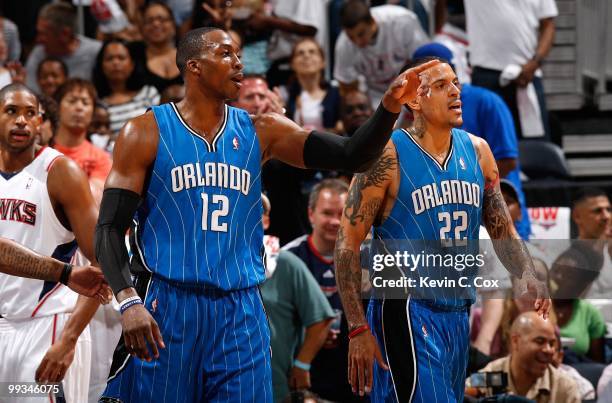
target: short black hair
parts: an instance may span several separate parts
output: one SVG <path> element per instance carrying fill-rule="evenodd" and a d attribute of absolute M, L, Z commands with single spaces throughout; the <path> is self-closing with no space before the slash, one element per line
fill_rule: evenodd
<path fill-rule="evenodd" d="M 358 25 L 359 23 L 364 22 L 370 22 L 374 20 L 370 12 L 370 7 L 365 1 L 361 0 L 350 0 L 345 2 L 340 11 L 340 18 L 341 26 L 346 29 L 351 29 Z"/>
<path fill-rule="evenodd" d="M 184 76 L 187 62 L 200 54 L 202 50 L 203 41 L 202 40 L 203 36 L 213 31 L 222 29 L 214 27 L 201 27 L 187 32 L 179 42 L 178 46 L 177 46 L 176 61 L 177 66 L 182 76 Z"/>
<path fill-rule="evenodd" d="M 20 83 L 12 83 L 0 89 L 0 104 L 4 102 L 7 95 L 14 92 L 20 91 L 24 91 L 32 95 L 36 99 L 37 107 L 40 101 L 37 94 L 31 89 L 25 85 Z"/>
<path fill-rule="evenodd" d="M 577 190 L 574 196 L 572 203 L 572 208 L 574 208 L 580 203 L 587 199 L 604 196 L 608 198 L 608 195 L 603 189 L 595 187 L 585 187 Z"/>
<path fill-rule="evenodd" d="M 39 77 L 42 66 L 46 63 L 58 63 L 60 66 L 63 72 L 65 77 L 67 78 L 69 77 L 69 73 L 68 68 L 65 62 L 59 58 L 54 56 L 48 56 L 41 60 L 37 67 L 37 71 L 36 76 Z"/>

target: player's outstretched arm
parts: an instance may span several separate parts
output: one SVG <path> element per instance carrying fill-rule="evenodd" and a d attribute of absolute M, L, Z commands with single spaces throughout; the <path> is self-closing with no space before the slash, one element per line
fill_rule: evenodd
<path fill-rule="evenodd" d="M 100 269 L 90 266 L 71 266 L 50 257 L 43 256 L 11 240 L 0 237 L 0 272 L 11 275 L 54 282 L 62 281 L 75 292 L 88 297 L 95 297 L 102 303 L 109 302 L 111 295 Z"/>
<path fill-rule="evenodd" d="M 389 138 L 402 105 L 418 95 L 426 92 L 428 80 L 421 77 L 420 73 L 439 63 L 436 59 L 429 62 L 407 70 L 395 79 L 384 95 L 381 103 L 373 115 L 349 138 L 330 133 L 305 130 L 287 118 L 277 114 L 267 114 L 253 119 L 259 137 L 262 151 L 262 162 L 275 158 L 294 166 L 304 168 L 335 170 L 350 172 L 364 172 L 377 160 Z"/>
<path fill-rule="evenodd" d="M 534 305 L 535 310 L 546 318 L 551 306 L 547 284 L 537 279 L 534 264 L 530 254 L 524 242 L 517 233 L 500 189 L 500 183 L 499 172 L 492 153 L 486 141 L 472 136 L 481 167 L 485 178 L 485 186 L 483 200 L 483 222 L 492 240 L 494 249 L 499 259 L 508 271 L 527 286 L 528 292 L 534 295 L 535 300 Z"/>
<path fill-rule="evenodd" d="M 96 261 L 93 252 L 93 233 L 98 211 L 89 187 L 87 176 L 75 162 L 67 158 L 62 157 L 55 160 L 49 169 L 49 173 L 47 181 L 49 195 L 52 202 L 63 213 L 61 217 L 63 224 L 72 229 L 79 247 L 86 257 L 95 265 Z M 79 296 L 76 305 L 61 334 L 45 354 L 35 374 L 37 382 L 57 382 L 62 380 L 73 359 L 77 340 L 99 307 L 99 302 L 95 299 Z"/>
<path fill-rule="evenodd" d="M 159 357 L 158 346 L 165 348 L 157 323 L 144 307 L 133 286 L 129 269 L 128 253 L 125 243 L 125 236 L 140 202 L 147 171 L 155 159 L 158 140 L 158 128 L 152 113 L 152 111 L 130 121 L 121 131 L 114 148 L 113 165 L 106 182 L 95 233 L 95 253 L 107 280 L 121 305 L 129 303 L 122 311 L 122 324 L 125 343 L 129 353 L 147 361 L 151 360 L 150 348 L 155 358 Z"/>
<path fill-rule="evenodd" d="M 397 157 L 394 147 L 389 143 L 376 163 L 365 173 L 356 175 L 351 184 L 337 237 L 334 258 L 338 286 L 350 332 L 360 332 L 349 341 L 348 378 L 354 392 L 362 396 L 371 391 L 373 379 L 373 363 L 375 358 L 382 368 L 387 368 L 375 339 L 369 330 L 361 301 L 361 288 L 362 280 L 360 256 L 360 247 L 375 221 L 384 219 L 384 206 L 389 186 L 397 172 Z"/>

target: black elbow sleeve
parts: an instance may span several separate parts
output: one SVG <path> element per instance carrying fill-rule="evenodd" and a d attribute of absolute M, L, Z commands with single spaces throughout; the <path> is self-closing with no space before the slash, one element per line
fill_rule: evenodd
<path fill-rule="evenodd" d="M 369 168 L 380 156 L 391 135 L 398 114 L 387 111 L 381 103 L 374 114 L 349 138 L 340 136 L 330 133 L 325 133 L 313 131 L 306 140 L 304 147 L 303 160 L 307 168 L 334 170 L 340 170 L 348 172 L 362 172 Z"/>
<path fill-rule="evenodd" d="M 137 193 L 123 189 L 111 188 L 104 191 L 95 233 L 95 251 L 96 257 L 101 266 L 106 279 L 115 294 L 126 288 L 133 287 L 129 266 L 128 252 L 125 243 L 125 236 L 134 215 L 139 205 L 141 198 Z"/>

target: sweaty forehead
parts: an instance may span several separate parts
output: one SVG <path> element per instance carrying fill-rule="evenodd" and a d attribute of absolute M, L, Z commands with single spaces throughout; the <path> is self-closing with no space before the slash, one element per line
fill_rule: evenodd
<path fill-rule="evenodd" d="M 32 108 L 37 109 L 39 104 L 37 97 L 33 94 L 29 92 L 25 91 L 13 91 L 6 93 L 0 101 L 1 105 L 8 105 L 8 104 L 26 108 L 28 107 Z"/>
<path fill-rule="evenodd" d="M 209 32 L 203 35 L 203 44 L 204 48 L 211 49 L 215 49 L 220 47 L 227 46 L 233 47 L 234 45 L 233 41 L 230 36 L 226 32 L 219 29 L 214 30 Z"/>

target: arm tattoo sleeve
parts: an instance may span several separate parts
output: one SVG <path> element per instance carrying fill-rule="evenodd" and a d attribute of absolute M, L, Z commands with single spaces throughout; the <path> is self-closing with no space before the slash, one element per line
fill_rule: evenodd
<path fill-rule="evenodd" d="M 494 249 L 499 259 L 508 271 L 520 279 L 525 271 L 535 276 L 535 268 L 531 257 L 524 242 L 518 235 L 514 229 L 509 212 L 500 190 L 496 182 L 500 182 L 497 175 L 493 180 L 488 179 L 485 186 L 483 208 L 483 219 L 492 241 Z"/>
<path fill-rule="evenodd" d="M 379 159 L 375 165 L 366 173 L 357 175 L 349 191 L 344 212 L 346 219 L 338 232 L 336 243 L 334 260 L 338 286 L 349 328 L 353 328 L 366 323 L 361 300 L 361 266 L 359 249 L 347 244 L 345 228 L 353 227 L 357 225 L 364 225 L 369 228 L 380 213 L 380 209 L 383 204 L 383 198 L 379 197 L 364 199 L 363 191 L 367 188 L 372 186 L 381 187 L 391 177 L 397 163 L 395 158 L 385 153 Z"/>
<path fill-rule="evenodd" d="M 16 276 L 52 281 L 58 281 L 63 264 L 50 258 L 41 256 L 26 248 L 18 244 L 5 240 L 0 240 L 0 272 Z"/>
<path fill-rule="evenodd" d="M 367 172 L 363 174 L 357 174 L 354 182 L 349 191 L 344 212 L 345 216 L 350 222 L 351 225 L 356 225 L 357 221 L 364 222 L 364 220 L 372 216 L 372 211 L 375 210 L 374 217 L 382 204 L 382 199 L 378 198 L 369 200 L 362 207 L 363 201 L 362 191 L 371 186 L 380 186 L 389 178 L 396 165 L 396 159 L 384 153 L 374 166 Z"/>

